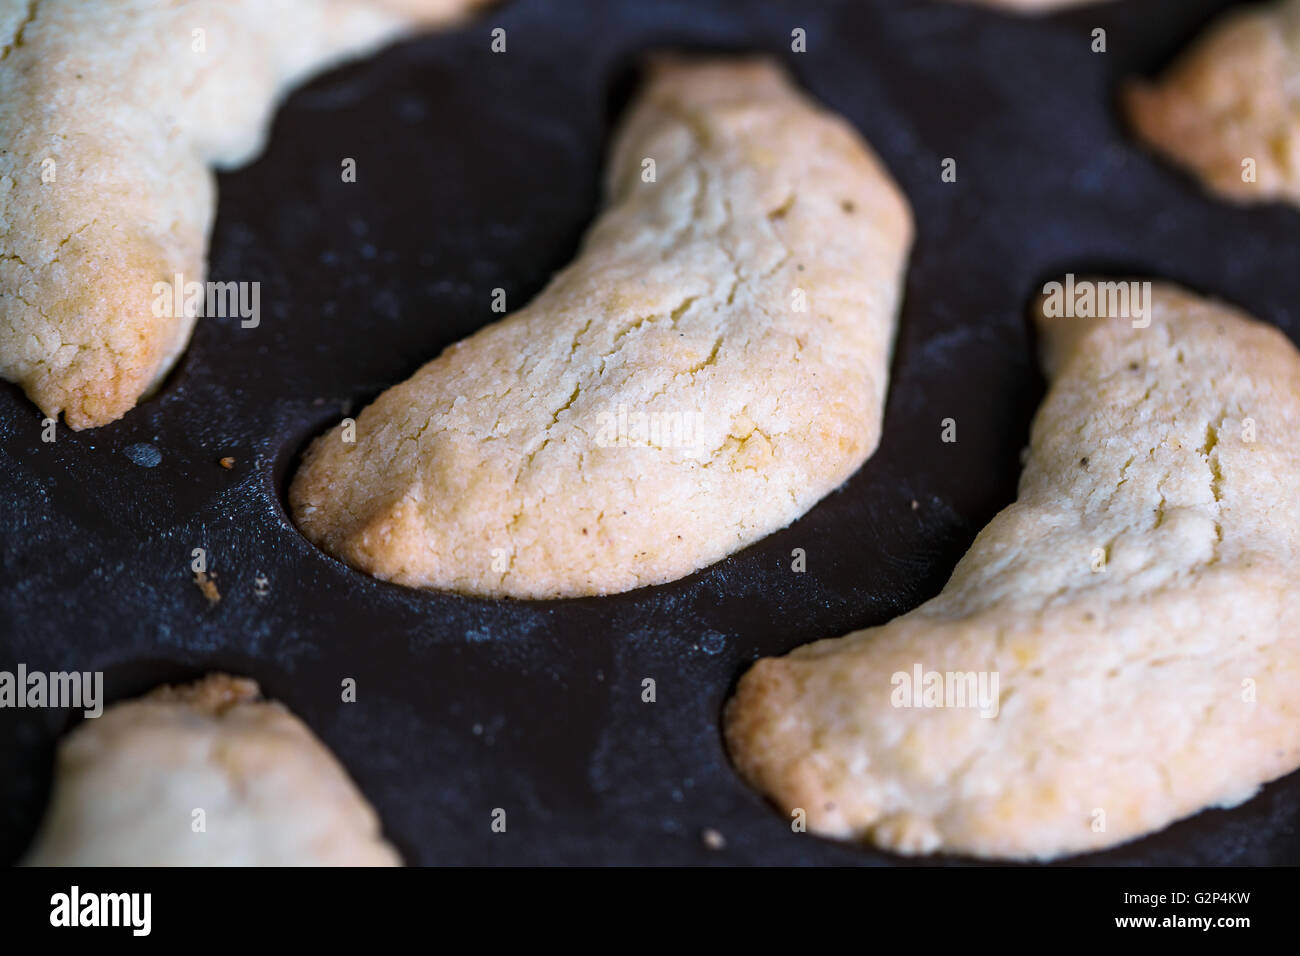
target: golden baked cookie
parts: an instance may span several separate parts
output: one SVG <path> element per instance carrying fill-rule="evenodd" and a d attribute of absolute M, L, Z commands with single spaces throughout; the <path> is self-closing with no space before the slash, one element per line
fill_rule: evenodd
<path fill-rule="evenodd" d="M 205 282 L 207 241 L 214 212 L 215 184 L 209 167 L 228 168 L 247 162 L 260 150 L 271 111 L 288 89 L 309 76 L 421 26 L 450 19 L 478 0 L 230 0 L 133 0 L 113 4 L 68 0 L 0 0 L 0 317 L 0 376 L 19 384 L 47 416 L 62 416 L 76 430 L 117 420 L 160 383 L 187 343 L 195 318 L 183 287 Z M 175 308 L 157 288 L 183 276 Z"/>
<path fill-rule="evenodd" d="M 255 681 L 211 674 L 194 684 L 160 688 L 141 698 L 110 707 L 98 718 L 86 720 L 60 744 L 51 806 L 24 865 L 127 866 L 256 866 L 401 865 L 397 853 L 382 837 L 377 816 L 334 757 L 299 719 L 278 703 L 261 701 Z"/>
<path fill-rule="evenodd" d="M 1140 137 L 1157 152 L 1195 174 L 1206 187 L 1225 198 L 1239 202 L 1282 200 L 1300 204 L 1300 0 L 1284 0 L 1227 12 L 1155 82 L 1131 81 L 1122 97 L 1131 122 Z"/>
<path fill-rule="evenodd" d="M 942 851 L 990 858 L 1041 859 L 1106 847 L 1146 834 L 1207 807 L 1235 805 L 1300 764 L 1300 591 L 1295 562 L 1300 536 L 1300 356 L 1285 336 L 1234 308 L 1158 283 L 1145 319 L 1041 318 L 1043 361 L 1051 386 L 1034 422 L 1018 498 L 981 532 L 939 596 L 892 622 L 759 661 L 744 675 L 725 715 L 726 740 L 738 771 L 787 813 L 804 812 L 809 830 L 909 854 Z"/>
<path fill-rule="evenodd" d="M 453 346 L 310 447 L 289 491 L 293 519 L 312 542 L 363 571 L 401 584 L 490 596 L 551 598 L 612 593 L 680 578 L 790 523 L 852 474 L 877 446 L 904 264 L 913 231 L 908 205 L 882 166 L 849 125 L 812 104 L 773 63 L 759 59 L 659 60 L 616 140 L 607 175 L 608 204 L 589 232 L 579 256 L 526 307 Z"/>

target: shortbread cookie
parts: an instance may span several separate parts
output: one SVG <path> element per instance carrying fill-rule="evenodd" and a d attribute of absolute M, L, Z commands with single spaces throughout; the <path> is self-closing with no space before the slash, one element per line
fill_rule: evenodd
<path fill-rule="evenodd" d="M 1194 172 L 1210 190 L 1239 203 L 1278 199 L 1300 204 L 1300 0 L 1285 0 L 1228 12 L 1156 82 L 1132 82 L 1125 90 L 1124 101 L 1131 121 L 1140 136 L 1159 153 Z"/>
<path fill-rule="evenodd" d="M 726 714 L 726 738 L 737 769 L 788 813 L 803 809 L 810 830 L 910 854 L 943 851 L 993 858 L 1042 859 L 1121 843 L 1207 807 L 1235 805 L 1300 764 L 1300 577 L 1295 566 L 1300 537 L 1300 357 L 1282 333 L 1221 304 L 1157 283 L 1149 328 L 1127 319 L 1040 319 L 1050 390 L 1035 419 L 1018 499 L 983 530 L 939 596 L 891 623 L 759 661 L 743 678 Z"/>
<path fill-rule="evenodd" d="M 77 429 L 113 422 L 160 382 L 184 348 L 195 321 L 190 309 L 164 306 L 156 284 L 205 281 L 207 239 L 214 212 L 214 179 L 209 167 L 228 168 L 246 162 L 260 150 L 271 111 L 291 86 L 347 57 L 362 54 L 422 24 L 445 21 L 477 0 L 133 0 L 113 4 L 68 0 L 0 0 L 0 341 L 0 376 L 20 384 L 43 412 Z"/>
<path fill-rule="evenodd" d="M 382 839 L 377 816 L 337 761 L 303 723 L 279 703 L 261 701 L 254 681 L 212 674 L 192 685 L 159 688 L 147 696 L 108 708 L 100 718 L 87 720 L 60 745 L 51 807 L 25 864 L 96 866 L 145 865 L 400 865 L 397 853 Z"/>
<path fill-rule="evenodd" d="M 358 568 L 397 583 L 483 595 L 546 598 L 612 593 L 671 580 L 701 568 L 792 522 L 855 471 L 877 445 L 904 261 L 912 233 L 909 207 L 879 162 L 846 123 L 812 105 L 772 63 L 758 59 L 660 60 L 618 137 L 608 172 L 608 205 L 589 233 L 579 257 L 524 309 L 456 344 L 365 410 L 312 444 L 290 490 L 293 518 L 311 541 Z"/>

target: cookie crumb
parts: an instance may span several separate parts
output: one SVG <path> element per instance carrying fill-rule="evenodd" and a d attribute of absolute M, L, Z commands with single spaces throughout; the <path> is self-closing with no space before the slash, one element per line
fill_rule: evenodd
<path fill-rule="evenodd" d="M 221 595 L 215 583 L 215 572 L 197 571 L 194 577 L 194 581 L 211 605 L 217 604 L 221 599 Z"/>
<path fill-rule="evenodd" d="M 725 848 L 726 844 L 725 838 L 718 830 L 711 828 L 706 828 L 701 833 L 701 840 L 706 848 L 716 851 L 719 851 Z"/>
<path fill-rule="evenodd" d="M 233 466 L 235 462 L 234 458 L 230 456 L 223 456 L 219 461 L 220 466 L 229 471 Z"/>

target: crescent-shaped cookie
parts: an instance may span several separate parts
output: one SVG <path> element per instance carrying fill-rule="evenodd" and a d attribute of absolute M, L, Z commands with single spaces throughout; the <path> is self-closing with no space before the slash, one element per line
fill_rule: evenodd
<path fill-rule="evenodd" d="M 1277 200 L 1300 203 L 1300 0 L 1283 0 L 1227 12 L 1155 82 L 1133 81 L 1125 88 L 1123 100 L 1129 117 L 1139 136 L 1160 154 L 1194 173 L 1209 189 L 1226 199 L 1244 203 Z"/>
<path fill-rule="evenodd" d="M 1017 499 L 982 531 L 938 597 L 889 623 L 759 661 L 744 675 L 725 715 L 726 740 L 738 771 L 787 813 L 803 810 L 810 830 L 910 854 L 942 851 L 992 858 L 1041 859 L 1118 844 L 1208 807 L 1235 805 L 1300 764 L 1300 591 L 1296 568 L 1300 531 L 1300 354 L 1280 332 L 1224 305 L 1157 283 L 1145 319 L 1040 318 L 1050 390 L 1036 417 Z"/>
<path fill-rule="evenodd" d="M 903 269 L 912 233 L 909 207 L 879 162 L 847 123 L 810 103 L 771 62 L 755 59 L 690 61 L 661 58 L 617 138 L 608 172 L 608 203 L 577 256 L 528 306 L 459 343 L 381 396 L 359 416 L 315 440 L 289 492 L 293 519 L 312 542 L 363 571 L 401 584 L 492 596 L 544 598 L 605 594 L 673 580 L 709 564 L 794 521 L 859 467 L 877 446 Z"/>
<path fill-rule="evenodd" d="M 25 866 L 274 866 L 401 865 L 396 851 L 383 840 L 376 815 L 337 761 L 303 723 L 279 703 L 260 701 L 257 684 L 250 680 L 213 674 L 191 685 L 159 688 L 146 696 L 108 708 L 100 717 L 87 720 L 60 744 L 51 804 Z"/>
<path fill-rule="evenodd" d="M 207 240 L 216 204 L 212 167 L 227 168 L 246 162 L 260 150 L 271 111 L 288 89 L 310 75 L 427 23 L 447 21 L 477 0 L 196 0 L 184 3 L 142 0 L 110 4 L 74 0 L 0 1 L 0 376 L 19 384 L 47 416 L 62 416 L 73 430 L 102 425 L 121 417 L 161 381 L 185 347 L 194 324 L 193 308 L 160 308 L 159 283 L 205 281 Z"/>

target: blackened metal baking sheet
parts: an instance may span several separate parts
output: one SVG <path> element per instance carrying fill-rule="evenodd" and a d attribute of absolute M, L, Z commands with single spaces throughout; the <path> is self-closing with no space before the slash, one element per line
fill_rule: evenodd
<path fill-rule="evenodd" d="M 924 0 L 718 2 L 518 0 L 467 27 L 405 44 L 321 78 L 294 94 L 277 116 L 266 153 L 250 167 L 222 176 L 210 278 L 261 283 L 261 326 L 207 318 L 163 392 L 111 426 L 40 442 L 40 416 L 14 387 L 0 389 L 0 472 L 3 478 L 0 668 L 103 670 L 111 699 L 214 669 L 250 675 L 302 717 L 338 755 L 378 810 L 388 834 L 411 863 L 900 863 L 902 859 L 797 833 L 732 773 L 720 741 L 719 713 L 738 676 L 753 658 L 890 619 L 936 593 L 979 529 L 1012 499 L 1030 418 L 1044 392 L 1024 309 L 1046 277 L 1090 269 L 1166 277 L 1222 297 L 1300 336 L 1300 272 L 1294 267 L 1300 212 L 1275 206 L 1241 210 L 1216 201 L 1133 144 L 1112 104 L 1122 77 L 1159 68 L 1221 9 L 1223 0 L 1128 0 L 1037 20 Z M 880 450 L 856 476 L 792 527 L 684 581 L 604 599 L 513 603 L 411 591 L 369 579 L 315 550 L 287 521 L 282 493 L 303 442 L 493 317 L 490 291 L 500 286 L 517 308 L 569 260 L 595 211 L 612 122 L 627 103 L 639 54 L 661 46 L 769 51 L 784 59 L 814 96 L 852 121 L 881 154 L 909 196 L 918 221 Z M 1300 775 L 1291 775 L 1237 810 L 1209 812 L 1081 863 L 1300 863 Z M 75 721 L 67 711 L 0 710 L 0 859 L 16 859 L 28 844 L 47 797 L 55 742 Z M 214 607 L 191 581 L 190 554 L 206 548 L 222 598 Z M 136 465 L 125 450 L 144 442 L 162 453 L 154 468 Z M 489 51 L 489 29 L 507 29 L 507 53 Z M 940 442 L 940 420 L 956 418 L 957 443 Z M 807 54 L 789 51 L 794 27 L 807 30 Z M 957 159 L 957 183 L 940 182 L 940 162 Z M 357 680 L 358 702 L 340 703 L 341 681 Z M 357 160 L 357 183 L 341 183 L 341 160 Z M 807 550 L 807 573 L 791 572 L 791 549 Z M 1107 30 L 1108 53 L 1091 52 L 1093 28 Z M 641 702 L 643 678 L 657 681 L 657 702 Z M 490 830 L 493 809 L 507 810 L 505 834 Z M 724 850 L 704 846 L 704 828 L 723 834 Z"/>

